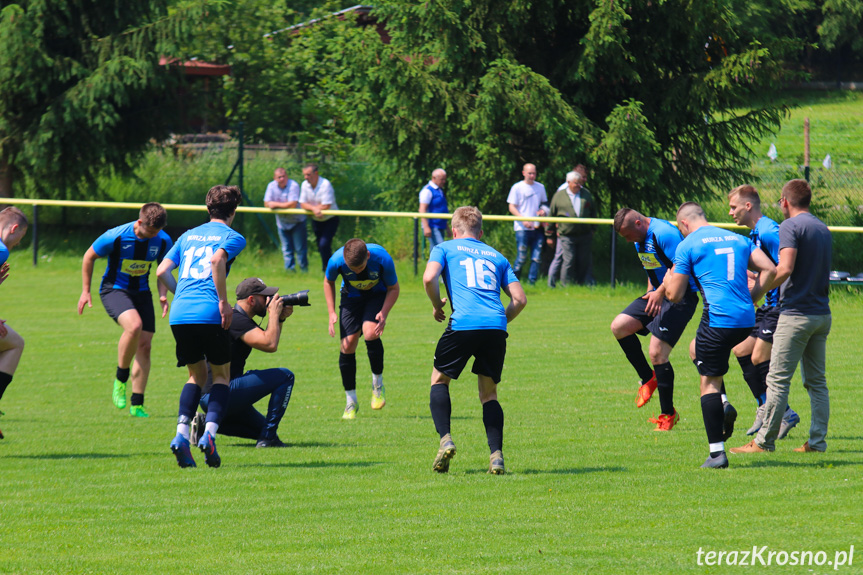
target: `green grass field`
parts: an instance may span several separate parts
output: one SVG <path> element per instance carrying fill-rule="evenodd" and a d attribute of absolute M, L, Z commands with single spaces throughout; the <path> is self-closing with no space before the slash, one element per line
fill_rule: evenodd
<path fill-rule="evenodd" d="M 28 340 L 23 361 L 2 403 L 0 467 L 0 573 L 648 573 L 738 573 L 746 568 L 698 566 L 697 551 L 743 550 L 765 545 L 774 551 L 825 551 L 831 561 L 835 552 L 858 546 L 855 564 L 838 572 L 863 573 L 862 489 L 863 435 L 859 428 L 862 361 L 858 350 L 863 293 L 833 292 L 834 327 L 829 342 L 828 377 L 834 403 L 827 454 L 794 454 L 807 437 L 808 401 L 798 376 L 790 399 L 804 420 L 769 456 L 732 456 L 730 470 L 699 470 L 707 452 L 695 371 L 682 347 L 673 353 L 680 424 L 669 434 L 655 434 L 646 419 L 659 413 L 656 399 L 639 411 L 634 407 L 635 376 L 607 328 L 612 318 L 639 293 L 635 288 L 528 288 L 528 307 L 512 325 L 500 398 L 506 414 L 504 449 L 509 474 L 501 477 L 487 476 L 488 455 L 473 375 L 453 383 L 453 432 L 459 451 L 447 476 L 430 471 L 438 440 L 428 411 L 428 384 L 434 345 L 443 328 L 433 320 L 418 278 L 400 267 L 402 292 L 385 332 L 387 407 L 379 413 L 369 410 L 370 378 L 362 344 L 358 360 L 361 408 L 357 421 L 341 421 L 344 399 L 337 368 L 338 344 L 327 336 L 325 307 L 318 274 L 284 279 L 276 266 L 241 258 L 229 279 L 230 288 L 250 274 L 289 291 L 312 288 L 313 307 L 295 310 L 275 355 L 253 352 L 249 367 L 287 366 L 298 380 L 279 436 L 291 446 L 280 450 L 255 450 L 251 441 L 220 437 L 221 469 L 199 468 L 180 470 L 167 446 L 175 432 L 177 402 L 186 371 L 176 368 L 168 320 L 158 321 L 147 404 L 153 417 L 139 421 L 113 407 L 110 397 L 119 331 L 97 303 L 80 318 L 74 312 L 80 289 L 79 259 L 59 255 L 33 269 L 26 251 L 11 257 L 12 275 L 2 286 L 2 317 Z M 743 445 L 755 404 L 735 364 L 728 379 L 729 392 L 741 415 L 731 446 Z M 835 572 L 828 566 L 752 568 L 750 572 L 803 573 Z M 695 333 L 691 323 L 684 342 Z"/>

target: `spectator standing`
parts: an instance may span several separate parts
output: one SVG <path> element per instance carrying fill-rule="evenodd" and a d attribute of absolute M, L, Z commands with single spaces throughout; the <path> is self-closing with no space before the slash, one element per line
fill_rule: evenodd
<path fill-rule="evenodd" d="M 419 192 L 419 213 L 448 213 L 448 208 L 447 200 L 443 190 L 446 183 L 447 173 L 439 167 L 432 172 L 431 181 Z M 424 236 L 429 240 L 429 252 L 437 245 L 444 241 L 447 227 L 447 220 L 439 218 L 422 218 L 421 222 Z"/>
<path fill-rule="evenodd" d="M 779 229 L 779 260 L 776 277 L 771 287 L 780 286 L 780 313 L 773 341 L 767 384 L 764 423 L 753 441 L 739 448 L 732 449 L 732 453 L 748 453 L 773 451 L 787 405 L 790 383 L 799 362 L 804 386 L 809 394 L 811 405 L 811 422 L 809 440 L 794 452 L 825 452 L 829 417 L 829 395 L 826 383 L 826 340 L 831 327 L 832 318 L 829 306 L 829 274 L 832 261 L 832 236 L 826 225 L 809 212 L 811 188 L 805 180 L 796 179 L 788 182 L 783 188 L 779 204 L 785 218 Z"/>
<path fill-rule="evenodd" d="M 326 210 L 338 210 L 334 190 L 328 179 L 319 176 L 317 164 L 307 164 L 302 170 L 304 181 L 302 185 L 299 202 L 302 208 L 313 212 L 312 221 L 312 229 L 315 235 L 317 245 L 322 261 L 322 271 L 326 272 L 327 264 L 332 254 L 332 242 L 338 227 L 339 220 L 338 216 L 322 214 Z"/>
<path fill-rule="evenodd" d="M 304 272 L 308 271 L 306 216 L 302 214 L 276 214 L 276 220 L 277 230 L 280 238 L 285 269 L 291 271 L 296 270 L 295 257 L 298 261 L 300 270 Z M 284 168 L 279 167 L 274 172 L 274 180 L 268 184 L 264 198 L 264 206 L 273 209 L 293 209 L 299 207 L 300 187 L 296 181 L 289 179 Z"/>
<path fill-rule="evenodd" d="M 536 182 L 537 170 L 535 164 L 524 164 L 522 173 L 525 179 L 513 185 L 507 199 L 510 213 L 515 216 L 528 218 L 545 216 L 548 212 L 546 190 L 542 183 Z M 513 222 L 517 245 L 517 254 L 513 269 L 515 276 L 520 280 L 522 267 L 529 258 L 530 260 L 528 279 L 531 285 L 535 284 L 539 272 L 543 235 L 539 222 L 526 220 Z"/>
<path fill-rule="evenodd" d="M 555 287 L 558 277 L 564 286 L 572 279 L 579 284 L 593 284 L 592 269 L 592 240 L 594 229 L 592 225 L 573 223 L 549 223 L 546 232 L 548 245 L 552 245 L 556 235 L 557 243 L 554 259 L 549 269 L 548 282 L 549 287 Z M 551 217 L 592 218 L 597 216 L 591 193 L 581 185 L 585 178 L 578 170 L 567 173 L 566 183 L 557 190 L 551 202 L 549 213 Z"/>

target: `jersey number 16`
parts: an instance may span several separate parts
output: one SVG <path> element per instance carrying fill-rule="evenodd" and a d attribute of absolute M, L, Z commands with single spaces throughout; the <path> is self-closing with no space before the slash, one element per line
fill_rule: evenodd
<path fill-rule="evenodd" d="M 484 290 L 498 290 L 497 282 L 493 271 L 485 266 L 492 266 L 487 260 L 481 259 L 466 258 L 458 263 L 465 268 L 466 274 L 466 280 L 468 288 L 476 288 Z"/>

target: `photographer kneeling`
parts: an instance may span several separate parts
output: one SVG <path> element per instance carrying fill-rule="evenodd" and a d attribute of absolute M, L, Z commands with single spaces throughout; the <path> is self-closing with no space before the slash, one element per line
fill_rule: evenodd
<path fill-rule="evenodd" d="M 271 354 L 277 351 L 283 322 L 293 313 L 293 306 L 285 306 L 282 297 L 276 297 L 279 288 L 267 287 L 260 278 L 247 278 L 240 283 L 236 290 L 237 300 L 229 332 L 232 342 L 230 373 L 230 393 L 226 411 L 219 427 L 219 434 L 258 440 L 256 447 L 284 447 L 277 434 L 278 427 L 290 400 L 294 382 L 294 374 L 286 368 L 244 371 L 246 360 L 254 348 Z M 193 421 L 191 431 L 191 443 L 195 445 L 205 426 L 205 416 L 199 412 Z M 266 418 L 252 406 L 267 395 L 270 395 Z M 207 410 L 210 397 L 209 390 L 213 383 L 209 380 L 200 401 L 201 409 Z M 255 316 L 268 317 L 267 329 L 260 328 L 254 321 Z"/>

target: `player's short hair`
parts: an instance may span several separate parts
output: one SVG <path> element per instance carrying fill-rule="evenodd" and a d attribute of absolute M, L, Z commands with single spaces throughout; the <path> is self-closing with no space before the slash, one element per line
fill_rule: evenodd
<path fill-rule="evenodd" d="M 304 165 L 303 170 L 310 169 L 311 169 L 313 173 L 317 173 L 318 171 L 318 165 L 314 163 L 308 163 Z"/>
<path fill-rule="evenodd" d="M 143 205 L 140 210 L 139 215 L 139 219 L 143 224 L 147 226 L 161 229 L 165 227 L 167 223 L 167 213 L 164 207 L 160 204 L 156 202 L 151 202 Z"/>
<path fill-rule="evenodd" d="M 235 186 L 216 185 L 211 188 L 208 193 L 206 199 L 206 205 L 210 219 L 228 220 L 235 212 L 237 207 L 240 203 L 242 197 L 239 188 Z"/>
<path fill-rule="evenodd" d="M 365 242 L 362 239 L 354 238 L 345 243 L 343 253 L 346 264 L 351 268 L 357 268 L 362 266 L 366 262 L 369 252 Z"/>
<path fill-rule="evenodd" d="M 793 179 L 786 183 L 782 189 L 782 194 L 791 206 L 798 208 L 808 208 L 811 202 L 811 197 L 812 193 L 809 183 L 802 179 Z"/>
<path fill-rule="evenodd" d="M 761 202 L 759 193 L 757 191 L 752 185 L 744 184 L 731 190 L 728 195 L 728 199 L 731 200 L 736 196 L 742 202 L 749 202 L 755 207 L 760 209 Z"/>
<path fill-rule="evenodd" d="M 616 233 L 620 233 L 621 230 L 624 226 L 631 213 L 636 218 L 643 218 L 642 214 L 631 208 L 625 207 L 622 208 L 615 214 L 613 227 Z"/>
<path fill-rule="evenodd" d="M 451 224 L 454 229 L 458 230 L 460 234 L 467 234 L 478 238 L 482 228 L 482 214 L 479 209 L 473 206 L 463 206 L 458 208 L 454 211 Z"/>
<path fill-rule="evenodd" d="M 16 207 L 12 206 L 0 211 L 0 229 L 6 228 L 7 226 L 17 224 L 21 227 L 25 228 L 29 226 L 27 218 L 23 211 Z"/>
<path fill-rule="evenodd" d="M 698 217 L 702 219 L 706 219 L 706 215 L 701 206 L 697 202 L 689 201 L 684 203 L 678 208 L 677 215 L 677 220 L 684 218 Z"/>

